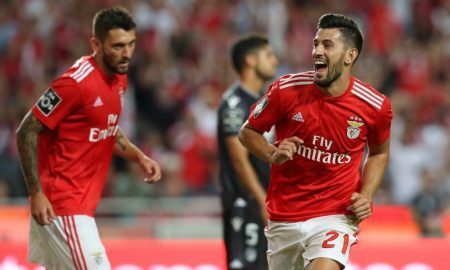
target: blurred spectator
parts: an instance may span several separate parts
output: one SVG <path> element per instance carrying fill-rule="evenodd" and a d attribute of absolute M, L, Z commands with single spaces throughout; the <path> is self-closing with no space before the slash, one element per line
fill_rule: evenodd
<path fill-rule="evenodd" d="M 412 206 L 414 211 L 414 216 L 421 230 L 422 235 L 426 237 L 432 237 L 443 236 L 442 227 L 442 222 L 444 206 L 443 199 L 446 194 L 443 194 L 439 187 L 439 175 L 435 170 L 424 169 L 421 174 L 421 190 L 415 197 L 412 202 Z"/>
<path fill-rule="evenodd" d="M 446 195 L 444 203 L 447 210 L 450 214 L 450 144 L 447 148 L 447 153 L 445 156 L 444 163 L 444 167 L 442 171 L 442 181 L 439 185 L 439 188 L 444 191 Z"/>
<path fill-rule="evenodd" d="M 421 174 L 424 167 L 431 162 L 429 151 L 421 144 L 419 135 L 420 130 L 416 123 L 411 120 L 407 120 L 404 125 L 399 141 L 393 140 L 391 147 L 391 157 L 389 167 L 389 169 L 392 199 L 394 203 L 409 204 L 415 196 L 419 193 L 421 186 Z M 398 117 L 396 121 L 399 121 Z"/>
<path fill-rule="evenodd" d="M 367 1 L 366 20 L 366 33 L 368 42 L 367 43 L 368 49 L 374 53 L 381 56 L 388 54 L 397 44 L 401 37 L 401 31 L 399 23 L 393 13 L 392 9 L 389 5 L 389 1 L 385 0 L 373 0 Z"/>

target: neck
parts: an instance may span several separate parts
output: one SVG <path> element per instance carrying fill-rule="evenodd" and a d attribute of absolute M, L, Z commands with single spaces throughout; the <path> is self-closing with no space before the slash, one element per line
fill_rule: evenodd
<path fill-rule="evenodd" d="M 109 77 L 113 75 L 115 74 L 106 66 L 104 62 L 101 58 L 99 54 L 95 53 L 94 54 L 93 59 L 96 64 L 99 68 L 105 75 Z"/>
<path fill-rule="evenodd" d="M 351 78 L 350 72 L 348 72 L 344 70 L 340 77 L 336 80 L 329 86 L 327 87 L 323 87 L 317 86 L 322 92 L 332 97 L 334 97 L 342 95 L 347 89 L 350 83 L 350 76 Z"/>
<path fill-rule="evenodd" d="M 264 81 L 253 73 L 247 73 L 246 75 L 245 71 L 240 77 L 241 84 L 247 89 L 255 93 L 256 94 L 260 94 L 265 83 L 265 81 Z"/>

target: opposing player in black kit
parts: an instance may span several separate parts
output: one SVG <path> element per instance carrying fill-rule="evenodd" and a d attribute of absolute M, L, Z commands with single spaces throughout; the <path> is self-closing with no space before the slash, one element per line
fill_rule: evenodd
<path fill-rule="evenodd" d="M 218 137 L 219 145 L 221 194 L 223 210 L 224 241 L 226 248 L 228 269 L 262 270 L 267 269 L 267 261 L 266 257 L 267 243 L 264 233 L 264 228 L 267 221 L 267 213 L 265 209 L 266 192 L 269 181 L 269 165 L 248 152 L 240 143 L 237 136 L 240 128 L 246 120 L 250 112 L 250 107 L 262 96 L 265 84 L 275 75 L 278 61 L 266 37 L 261 35 L 254 34 L 239 38 L 231 48 L 231 59 L 233 66 L 239 77 L 238 81 L 233 84 L 224 94 L 218 110 Z"/>

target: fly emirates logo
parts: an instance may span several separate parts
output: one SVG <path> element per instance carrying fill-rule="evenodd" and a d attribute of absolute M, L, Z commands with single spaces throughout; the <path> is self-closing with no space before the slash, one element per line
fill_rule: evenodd
<path fill-rule="evenodd" d="M 89 141 L 92 142 L 97 142 L 105 139 L 112 136 L 115 136 L 118 130 L 119 126 L 117 125 L 118 119 L 118 115 L 116 114 L 109 114 L 108 117 L 108 127 L 107 129 L 93 128 L 90 129 L 89 137 Z"/>
<path fill-rule="evenodd" d="M 333 143 L 333 141 L 321 136 L 314 135 L 312 141 L 312 148 L 304 145 L 300 145 L 297 153 L 304 158 L 326 164 L 348 164 L 351 160 L 351 156 L 347 154 L 344 154 L 336 152 L 330 152 L 331 147 Z"/>

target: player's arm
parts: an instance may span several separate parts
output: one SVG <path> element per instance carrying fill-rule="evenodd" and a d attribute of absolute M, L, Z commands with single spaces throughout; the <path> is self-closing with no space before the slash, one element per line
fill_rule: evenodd
<path fill-rule="evenodd" d="M 295 136 L 287 138 L 283 140 L 276 146 L 268 142 L 261 133 L 253 129 L 247 121 L 240 130 L 239 135 L 239 139 L 242 144 L 252 153 L 261 159 L 267 162 L 276 164 L 280 164 L 293 159 L 293 155 L 297 152 L 298 146 L 304 141 Z"/>
<path fill-rule="evenodd" d="M 130 161 L 134 162 L 140 165 L 144 172 L 146 176 L 144 177 L 145 182 L 152 183 L 159 181 L 161 177 L 161 172 L 160 167 L 158 163 L 147 156 L 132 143 L 129 140 L 122 132 L 119 127 L 116 136 L 115 146 L 114 150 L 115 154 Z"/>
<path fill-rule="evenodd" d="M 363 169 L 362 178 L 362 186 L 359 193 L 354 193 L 351 198 L 352 204 L 349 209 L 353 211 L 360 221 L 361 221 L 367 218 L 371 215 L 371 206 L 375 193 L 382 181 L 387 164 L 388 164 L 390 148 L 390 141 L 388 138 L 385 142 L 379 145 L 369 145 L 369 155 Z"/>
<path fill-rule="evenodd" d="M 31 213 L 34 218 L 39 224 L 44 225 L 51 224 L 54 218 L 53 210 L 48 200 L 42 190 L 39 178 L 38 167 L 38 136 L 46 127 L 35 117 L 31 111 L 29 111 L 22 121 L 16 133 L 16 139 L 21 166 L 30 199 L 30 207 Z"/>
<path fill-rule="evenodd" d="M 30 110 L 27 114 L 22 121 L 16 133 L 17 144 L 21 165 L 27 188 L 29 196 L 37 192 L 42 190 L 39 180 L 37 161 L 38 157 L 37 156 L 38 147 L 37 145 L 39 133 L 45 129 L 44 125 L 36 118 L 33 115 Z"/>
<path fill-rule="evenodd" d="M 256 171 L 253 168 L 249 159 L 249 153 L 245 147 L 240 143 L 237 136 L 228 136 L 225 140 L 226 147 L 230 158 L 231 163 L 238 177 L 241 181 L 250 194 L 254 197 L 257 202 L 262 210 L 263 218 L 265 222 L 268 217 L 265 209 L 265 205 L 266 193 L 258 178 Z"/>

